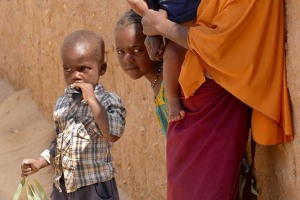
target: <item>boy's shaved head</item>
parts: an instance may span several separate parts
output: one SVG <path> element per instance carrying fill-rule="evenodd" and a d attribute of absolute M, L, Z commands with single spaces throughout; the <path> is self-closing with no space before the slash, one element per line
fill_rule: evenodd
<path fill-rule="evenodd" d="M 99 63 L 103 63 L 104 61 L 104 53 L 105 47 L 103 39 L 101 36 L 91 31 L 87 30 L 79 30 L 74 32 L 73 32 L 66 37 L 63 42 L 61 48 L 61 55 L 63 56 L 65 49 L 70 48 L 75 48 L 77 44 L 78 45 L 80 44 L 82 47 L 93 48 L 95 52 L 95 56 Z"/>
<path fill-rule="evenodd" d="M 126 12 L 119 20 L 116 25 L 115 30 L 121 30 L 126 28 L 131 25 L 139 26 L 143 26 L 141 25 L 141 21 L 142 17 L 140 16 L 132 10 L 130 10 Z"/>

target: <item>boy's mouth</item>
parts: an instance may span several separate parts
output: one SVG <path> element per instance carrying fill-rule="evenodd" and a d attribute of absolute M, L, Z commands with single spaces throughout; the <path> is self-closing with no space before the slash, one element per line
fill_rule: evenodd
<path fill-rule="evenodd" d="M 73 83 L 83 83 L 85 81 L 81 80 L 74 80 Z"/>
<path fill-rule="evenodd" d="M 75 93 L 79 94 L 83 92 L 82 91 L 80 88 L 73 88 L 70 86 L 68 86 L 66 90 L 66 94 L 67 93 L 73 94 L 71 93 L 75 94 L 73 93 L 77 94 Z"/>

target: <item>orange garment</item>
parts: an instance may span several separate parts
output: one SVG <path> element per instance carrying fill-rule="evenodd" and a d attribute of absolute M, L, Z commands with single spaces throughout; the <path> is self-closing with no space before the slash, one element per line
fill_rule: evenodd
<path fill-rule="evenodd" d="M 253 108 L 252 119 L 252 135 L 255 141 L 261 144 L 269 145 L 290 142 L 293 138 L 292 122 L 286 81 L 285 66 L 284 31 L 284 0 L 202 0 L 197 12 L 197 20 L 195 26 L 191 27 L 188 34 L 188 44 L 189 46 L 179 79 L 182 88 L 186 98 L 193 95 L 194 93 L 205 80 L 204 73 L 204 69 L 208 71 L 216 81 L 220 85 L 249 106 Z"/>

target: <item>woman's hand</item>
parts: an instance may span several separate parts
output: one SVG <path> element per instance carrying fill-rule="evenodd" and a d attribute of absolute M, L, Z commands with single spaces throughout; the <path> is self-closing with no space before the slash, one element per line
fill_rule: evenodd
<path fill-rule="evenodd" d="M 188 35 L 189 27 L 184 26 L 171 21 L 167 19 L 166 15 L 162 12 L 160 11 L 156 11 L 149 9 L 144 12 L 144 15 L 141 22 L 143 26 L 143 33 L 147 35 L 160 35 L 174 42 L 187 49 L 188 49 L 187 39 Z"/>
<path fill-rule="evenodd" d="M 162 12 L 151 10 L 153 9 L 149 9 L 145 11 L 141 22 L 143 26 L 143 33 L 147 35 L 161 35 L 157 30 L 157 28 L 162 20 L 167 19 L 166 14 Z"/>

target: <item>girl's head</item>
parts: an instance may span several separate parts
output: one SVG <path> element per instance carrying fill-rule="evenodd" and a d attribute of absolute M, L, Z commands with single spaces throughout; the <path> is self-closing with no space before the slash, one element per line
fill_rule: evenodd
<path fill-rule="evenodd" d="M 115 30 L 115 41 L 116 49 L 118 60 L 122 69 L 123 69 L 125 73 L 133 79 L 138 79 L 145 75 L 146 77 L 148 73 L 156 73 L 156 67 L 159 65 L 158 62 L 151 61 L 148 55 L 147 50 L 145 46 L 144 41 L 146 37 L 143 33 L 143 28 L 141 22 L 141 17 L 135 13 L 131 10 L 129 10 L 120 18 L 116 25 Z"/>
<path fill-rule="evenodd" d="M 72 33 L 67 36 L 64 40 L 61 49 L 61 56 L 63 64 L 64 75 L 66 83 L 69 85 L 76 82 L 80 82 L 89 83 L 93 85 L 93 86 L 97 85 L 99 77 L 105 73 L 106 69 L 106 64 L 104 60 L 104 42 L 102 38 L 97 34 L 93 32 L 86 30 L 80 30 Z"/>

